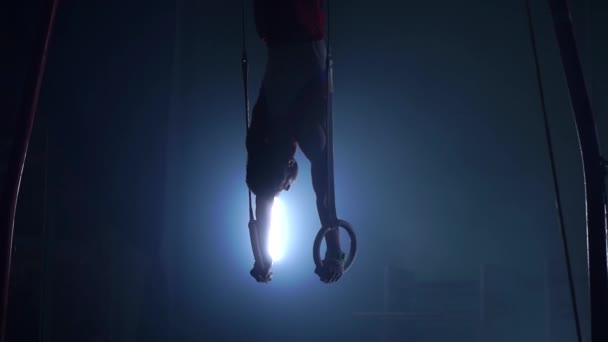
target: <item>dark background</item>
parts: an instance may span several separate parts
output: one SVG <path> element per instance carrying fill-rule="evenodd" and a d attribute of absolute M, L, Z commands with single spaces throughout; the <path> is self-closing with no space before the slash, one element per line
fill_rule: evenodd
<path fill-rule="evenodd" d="M 248 274 L 253 261 L 248 241 L 242 82 L 240 71 L 241 37 L 241 1 L 60 1 L 36 121 L 23 180 L 17 218 L 9 320 L 9 341 L 378 341 L 383 340 L 438 341 L 573 341 L 575 336 L 545 140 L 523 1 L 441 0 L 415 1 L 332 1 L 332 43 L 335 59 L 335 156 L 338 213 L 357 228 L 360 250 L 355 266 L 336 285 L 323 285 L 315 275 L 310 250 L 318 225 L 308 171 L 302 172 L 294 188 L 281 196 L 288 210 L 289 243 L 286 257 L 275 266 L 275 279 L 268 285 L 257 284 Z M 548 6 L 544 1 L 532 1 L 544 82 L 584 334 L 589 335 L 584 202 L 578 143 Z M 43 1 L 28 0 L 8 6 L 3 23 L 1 82 L 0 171 L 4 180 L 17 115 L 23 106 L 25 80 L 42 16 Z M 608 3 L 600 0 L 571 0 L 575 30 L 604 151 L 608 148 L 608 50 L 603 40 L 608 29 Z M 249 6 L 247 28 L 253 103 L 263 72 L 265 51 L 256 37 Z M 451 312 L 442 318 L 384 319 L 365 313 L 385 310 L 418 314 Z M 480 298 L 485 301 L 485 324 L 479 324 Z M 302 170 L 309 169 L 306 160 L 298 153 Z M 480 273 L 487 290 L 480 296 Z"/>

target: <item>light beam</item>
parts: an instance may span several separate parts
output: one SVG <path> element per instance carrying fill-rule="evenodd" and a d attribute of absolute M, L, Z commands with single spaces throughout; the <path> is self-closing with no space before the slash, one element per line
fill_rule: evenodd
<path fill-rule="evenodd" d="M 274 262 L 278 261 L 284 257 L 287 245 L 287 221 L 285 205 L 279 198 L 275 198 L 271 213 L 271 222 L 269 234 L 269 252 Z"/>

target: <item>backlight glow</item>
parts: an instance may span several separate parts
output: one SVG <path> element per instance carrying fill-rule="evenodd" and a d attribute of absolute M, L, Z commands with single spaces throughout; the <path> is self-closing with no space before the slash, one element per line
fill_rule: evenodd
<path fill-rule="evenodd" d="M 286 211 L 284 203 L 279 198 L 275 198 L 271 213 L 271 222 L 269 234 L 269 252 L 275 263 L 284 257 L 287 245 L 287 227 Z"/>

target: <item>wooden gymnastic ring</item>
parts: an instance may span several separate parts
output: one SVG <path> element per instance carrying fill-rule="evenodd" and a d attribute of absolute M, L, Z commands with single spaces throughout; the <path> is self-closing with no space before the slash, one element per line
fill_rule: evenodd
<path fill-rule="evenodd" d="M 339 229 L 341 226 L 348 233 L 350 240 L 350 247 L 348 255 L 345 262 L 344 269 L 345 272 L 350 268 L 356 256 L 357 250 L 357 239 L 354 230 L 350 224 L 346 221 L 342 220 L 338 220 L 338 224 L 337 227 L 322 227 L 318 232 L 315 238 L 313 246 L 313 257 L 315 264 L 318 268 L 323 268 L 323 263 L 320 250 L 321 243 L 324 239 L 327 233 L 332 229 Z"/>

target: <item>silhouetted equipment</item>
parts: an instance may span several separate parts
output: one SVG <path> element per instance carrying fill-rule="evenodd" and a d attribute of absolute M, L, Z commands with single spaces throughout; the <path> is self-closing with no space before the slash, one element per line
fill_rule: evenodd
<path fill-rule="evenodd" d="M 583 165 L 586 205 L 588 258 L 588 263 L 591 309 L 591 334 L 593 342 L 603 342 L 608 341 L 608 288 L 608 271 L 607 232 L 608 226 L 605 175 L 594 118 L 577 49 L 572 22 L 567 0 L 548 0 L 551 9 L 553 21 L 569 92 L 572 111 L 575 119 Z"/>
<path fill-rule="evenodd" d="M 573 319 L 568 294 L 568 278 L 560 259 L 545 260 L 543 270 L 529 273 L 525 273 L 518 267 L 496 264 L 480 264 L 478 276 L 455 279 L 422 279 L 412 270 L 389 266 L 384 268 L 382 292 L 382 310 L 365 310 L 353 312 L 353 317 L 360 319 L 360 323 L 369 324 L 365 329 L 370 329 L 380 336 L 377 341 L 416 340 L 423 338 L 431 340 L 443 340 L 447 334 L 454 340 L 487 342 L 509 333 L 517 320 L 523 322 L 536 320 L 529 323 L 535 328 L 528 330 L 518 325 L 518 334 L 529 336 L 535 340 L 551 342 L 572 341 L 574 331 L 568 323 Z M 529 298 L 542 298 L 542 301 L 530 302 Z M 580 277 L 576 281 L 583 282 L 584 278 Z"/>
<path fill-rule="evenodd" d="M 488 320 L 488 315 L 496 315 L 496 310 L 487 307 L 491 305 L 496 306 L 497 302 L 488 300 L 488 292 L 494 293 L 497 282 L 494 275 L 496 274 L 494 265 L 482 264 L 479 269 L 479 279 L 451 280 L 444 279 L 431 281 L 417 279 L 416 275 L 410 270 L 386 266 L 384 270 L 383 285 L 383 311 L 365 311 L 353 312 L 353 316 L 383 321 L 382 326 L 383 341 L 393 341 L 399 338 L 417 340 L 422 335 L 427 337 L 432 334 L 432 325 L 440 325 L 452 322 L 458 322 L 460 333 L 452 332 L 454 338 L 465 340 L 476 340 L 482 342 L 490 341 L 486 327 Z M 399 321 L 398 325 L 390 322 Z"/>
<path fill-rule="evenodd" d="M 578 342 L 582 342 L 582 337 L 581 326 L 575 287 L 573 276 L 569 247 L 561 199 L 561 192 L 558 179 L 552 138 L 546 104 L 545 95 L 537 46 L 536 41 L 536 36 L 531 11 L 530 0 L 526 0 L 526 13 L 528 21 L 530 39 L 534 60 L 536 74 L 536 78 L 539 94 L 544 126 L 544 130 L 551 171 L 554 193 L 556 210 L 557 212 L 566 267 L 568 284 L 571 304 L 571 308 L 574 318 L 577 340 Z"/>
<path fill-rule="evenodd" d="M 47 52 L 54 23 L 58 0 L 46 0 L 44 4 L 39 26 L 39 33 L 35 42 L 34 57 L 31 61 L 33 65 L 29 68 L 24 91 L 26 95 L 21 110 L 17 116 L 16 132 L 12 151 L 8 167 L 8 173 L 5 190 L 0 199 L 0 231 L 2 242 L 2 259 L 0 263 L 2 268 L 2 302 L 0 322 L 0 341 L 4 342 L 6 333 L 8 300 L 10 279 L 11 261 L 13 243 L 14 223 L 22 175 L 35 116 L 46 63 Z"/>

